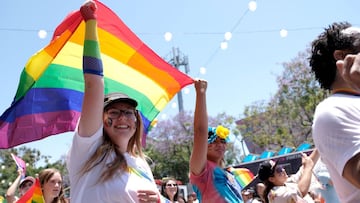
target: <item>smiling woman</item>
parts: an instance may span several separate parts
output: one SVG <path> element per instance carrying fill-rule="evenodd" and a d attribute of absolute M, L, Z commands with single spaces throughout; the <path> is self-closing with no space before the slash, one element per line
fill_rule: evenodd
<path fill-rule="evenodd" d="M 161 190 L 161 195 L 172 202 L 174 202 L 178 201 L 179 192 L 179 188 L 177 182 L 178 181 L 174 178 L 168 177 L 169 178 L 164 178 L 162 179 Z"/>
<path fill-rule="evenodd" d="M 196 100 L 194 118 L 194 143 L 190 159 L 190 181 L 194 189 L 197 193 L 198 198 L 201 202 L 214 203 L 224 203 L 226 202 L 239 203 L 243 202 L 241 194 L 241 187 L 235 179 L 234 175 L 224 169 L 224 155 L 226 150 L 229 132 L 227 128 L 220 126 L 216 128 L 208 127 L 208 117 L 206 103 L 207 80 L 195 80 Z"/>
<path fill-rule="evenodd" d="M 136 109 L 138 107 L 142 105 L 126 94 L 119 92 L 113 92 L 104 96 L 104 88 L 105 90 L 103 71 L 102 60 L 100 52 L 100 45 L 98 35 L 98 19 L 104 18 L 105 12 L 98 12 L 98 6 L 104 10 L 104 6 L 97 1 L 86 1 L 80 9 L 80 12 L 85 22 L 85 32 L 83 56 L 83 64 L 84 90 L 83 101 L 80 118 L 74 135 L 72 145 L 68 154 L 67 165 L 69 173 L 71 189 L 71 202 L 109 202 L 113 203 L 132 202 L 138 203 L 149 202 L 156 202 L 160 199 L 160 195 L 156 185 L 150 168 L 142 151 L 142 145 L 141 141 L 144 131 L 143 119 Z M 118 75 L 125 75 L 122 70 Z"/>

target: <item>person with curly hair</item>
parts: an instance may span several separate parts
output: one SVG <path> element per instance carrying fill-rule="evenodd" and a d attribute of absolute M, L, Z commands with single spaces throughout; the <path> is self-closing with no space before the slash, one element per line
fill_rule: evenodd
<path fill-rule="evenodd" d="M 236 203 L 242 203 L 243 201 L 241 195 L 241 188 L 231 173 L 224 169 L 224 157 L 229 137 L 229 130 L 223 126 L 211 127 L 208 126 L 208 118 L 206 102 L 206 97 L 207 81 L 203 80 L 195 80 L 196 102 L 194 116 L 194 142 L 190 160 L 190 181 L 197 195 L 199 202 L 214 203 L 223 203 L 227 202 Z"/>
<path fill-rule="evenodd" d="M 312 43 L 311 51 L 311 55 L 309 59 L 311 69 L 322 88 L 330 91 L 331 95 L 318 104 L 315 111 L 312 129 L 312 134 L 316 148 L 318 149 L 323 161 L 328 169 L 336 191 L 341 202 L 347 203 L 354 202 L 360 202 L 360 100 L 360 90 L 357 86 L 360 73 L 360 28 L 353 27 L 349 22 L 335 22 L 324 30 Z"/>

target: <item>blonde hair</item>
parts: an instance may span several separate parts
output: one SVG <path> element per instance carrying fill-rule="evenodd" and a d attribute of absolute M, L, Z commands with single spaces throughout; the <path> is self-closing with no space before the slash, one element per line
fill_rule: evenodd
<path fill-rule="evenodd" d="M 103 141 L 102 143 L 88 160 L 85 164 L 80 173 L 84 174 L 88 172 L 93 168 L 98 165 L 104 160 L 108 157 L 114 152 L 116 154 L 116 158 L 109 164 L 107 164 L 107 170 L 103 171 L 100 177 L 100 182 L 104 182 L 110 179 L 119 171 L 119 167 L 121 171 L 128 171 L 128 166 L 126 160 L 123 154 L 115 149 L 117 148 L 103 128 Z M 131 137 L 128 143 L 126 151 L 133 156 L 136 156 L 145 159 L 145 156 L 142 151 L 142 145 L 143 125 L 141 116 L 136 110 L 136 119 L 137 117 L 136 126 L 136 130 L 134 136 Z"/>

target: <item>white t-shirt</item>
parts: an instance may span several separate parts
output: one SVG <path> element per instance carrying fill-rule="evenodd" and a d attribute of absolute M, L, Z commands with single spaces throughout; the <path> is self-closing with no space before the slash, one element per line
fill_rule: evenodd
<path fill-rule="evenodd" d="M 342 177 L 342 172 L 347 161 L 360 152 L 360 96 L 356 96 L 343 94 L 335 94 L 322 101 L 316 108 L 312 129 L 313 137 L 315 145 L 319 152 L 322 159 L 328 170 L 339 198 L 341 202 L 346 203 L 360 202 L 360 190 Z"/>
<path fill-rule="evenodd" d="M 276 186 L 272 188 L 268 194 L 268 198 L 270 203 L 309 203 L 304 199 L 302 198 L 300 192 L 296 183 L 286 183 L 285 185 L 281 186 Z"/>
<path fill-rule="evenodd" d="M 306 194 L 303 198 L 297 184 L 297 183 L 302 175 L 303 175 L 303 171 L 302 167 L 300 167 L 296 174 L 291 175 L 287 180 L 284 186 L 276 186 L 272 188 L 268 195 L 268 198 L 270 203 L 288 203 L 292 202 L 301 203 L 314 203 L 314 201 L 309 194 Z"/>
<path fill-rule="evenodd" d="M 146 161 L 141 158 L 131 156 L 130 154 L 126 153 L 124 155 L 128 165 L 132 170 L 134 172 L 123 172 L 117 176 L 105 182 L 99 182 L 99 179 L 103 171 L 107 168 L 105 163 L 100 164 L 95 167 L 89 172 L 81 176 L 79 172 L 81 170 L 84 164 L 102 142 L 102 134 L 103 130 L 102 127 L 91 137 L 79 137 L 77 130 L 74 136 L 72 145 L 68 154 L 67 161 L 67 166 L 69 173 L 71 190 L 70 188 L 71 203 L 122 203 L 139 202 L 137 196 L 137 190 L 144 189 L 157 190 L 157 188 L 151 170 Z M 110 163 L 114 158 L 115 154 L 111 155 L 113 156 L 106 158 L 106 163 Z"/>

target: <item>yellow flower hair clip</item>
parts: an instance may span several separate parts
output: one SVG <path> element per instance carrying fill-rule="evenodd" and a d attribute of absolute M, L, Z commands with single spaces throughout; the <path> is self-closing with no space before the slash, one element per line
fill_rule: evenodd
<path fill-rule="evenodd" d="M 227 139 L 230 132 L 228 131 L 230 130 L 220 125 L 216 128 L 216 132 L 217 136 L 221 138 L 221 139 L 225 139 L 225 140 Z"/>
<path fill-rule="evenodd" d="M 226 128 L 220 125 L 219 126 L 215 128 L 216 127 L 209 127 L 208 130 L 208 142 L 209 144 L 215 141 L 216 139 L 216 137 L 218 137 L 225 140 L 227 142 L 229 142 L 229 133 L 230 133 L 229 129 Z"/>

